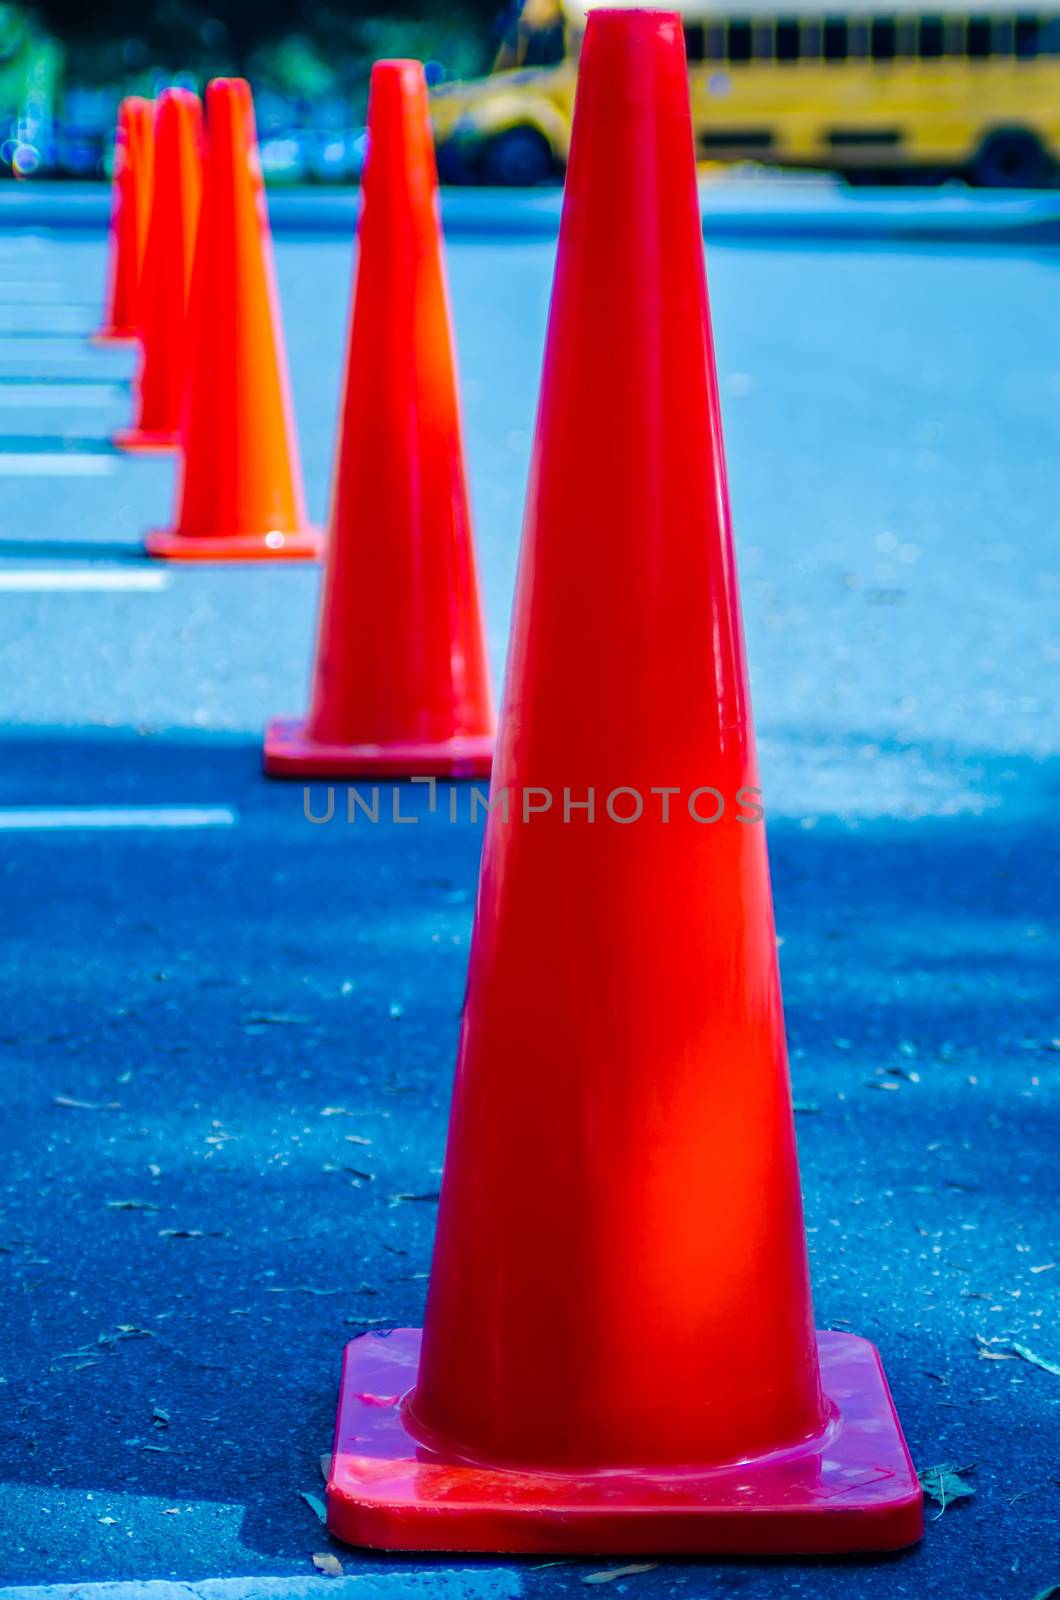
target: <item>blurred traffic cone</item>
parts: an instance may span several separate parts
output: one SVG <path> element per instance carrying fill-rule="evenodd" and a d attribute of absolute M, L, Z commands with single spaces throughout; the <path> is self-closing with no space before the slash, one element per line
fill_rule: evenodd
<path fill-rule="evenodd" d="M 160 95 L 156 112 L 154 190 L 143 277 L 142 304 L 143 346 L 137 384 L 137 416 L 134 424 L 113 434 L 112 442 L 121 449 L 144 452 L 175 449 L 178 445 L 186 378 L 187 310 L 202 184 L 202 122 L 200 101 L 195 94 L 183 88 L 169 88 Z"/>
<path fill-rule="evenodd" d="M 423 67 L 416 61 L 383 61 L 372 70 L 368 118 L 369 142 L 341 434 L 311 709 L 306 720 L 271 722 L 265 737 L 264 770 L 274 775 L 427 775 L 463 777 L 489 775 L 494 722 L 473 548 L 436 196 L 437 186 Z"/>
<path fill-rule="evenodd" d="M 591 10 L 585 34 L 527 513 L 425 1330 L 363 1336 L 348 1345 L 328 1494 L 330 1531 L 351 1542 L 394 1548 L 577 1552 L 837 1552 L 901 1547 L 921 1534 L 921 1496 L 874 1347 L 853 1335 L 813 1330 L 764 829 L 761 820 L 702 250 L 684 48 L 677 14 Z"/>
<path fill-rule="evenodd" d="M 141 334 L 141 283 L 152 195 L 154 144 L 154 108 L 149 100 L 134 95 L 120 101 L 115 140 L 109 251 L 107 305 L 102 326 L 92 336 L 93 342 L 105 344 L 135 341 Z"/>
<path fill-rule="evenodd" d="M 207 140 L 203 198 L 195 254 L 189 315 L 187 391 L 181 432 L 184 455 L 174 528 L 148 533 L 144 544 L 149 555 L 184 560 L 313 559 L 321 553 L 321 535 L 307 524 L 272 261 L 271 244 L 249 84 L 239 79 L 214 79 L 206 94 Z"/>

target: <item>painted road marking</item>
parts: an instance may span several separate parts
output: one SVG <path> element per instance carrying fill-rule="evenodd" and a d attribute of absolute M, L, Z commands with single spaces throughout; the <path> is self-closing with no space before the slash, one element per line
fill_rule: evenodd
<path fill-rule="evenodd" d="M 0 569 L 0 591 L 19 592 L 159 591 L 169 586 L 170 574 L 164 571 L 94 567 L 75 569 Z"/>
<path fill-rule="evenodd" d="M 35 452 L 31 453 L 0 455 L 0 476 L 23 477 L 27 476 L 56 477 L 100 477 L 113 475 L 117 464 L 115 458 L 102 454 L 72 454 Z"/>
<path fill-rule="evenodd" d="M 123 385 L 104 383 L 89 384 L 61 383 L 5 382 L 0 378 L 0 407 L 36 408 L 67 407 L 95 407 L 126 398 L 126 391 Z"/>
<path fill-rule="evenodd" d="M 227 806 L 172 805 L 155 807 L 139 806 L 113 806 L 0 808 L 0 831 L 79 830 L 109 828 L 202 828 L 234 825 L 238 819 L 235 809 Z"/>
<path fill-rule="evenodd" d="M 239 1578 L 184 1582 L 158 1580 L 35 1585 L 0 1588 L 0 1600 L 320 1600 L 324 1594 L 328 1600 L 432 1600 L 436 1596 L 453 1596 L 465 1600 L 516 1600 L 523 1588 L 519 1569 L 481 1566 L 467 1569 L 433 1566 L 419 1570 L 388 1570 L 324 1579 L 319 1576 L 279 1578 Z"/>
<path fill-rule="evenodd" d="M 48 337 L 87 334 L 91 331 L 91 320 L 84 309 L 52 302 L 23 306 L 16 311 L 0 306 L 0 335 L 7 337 L 32 336 Z"/>

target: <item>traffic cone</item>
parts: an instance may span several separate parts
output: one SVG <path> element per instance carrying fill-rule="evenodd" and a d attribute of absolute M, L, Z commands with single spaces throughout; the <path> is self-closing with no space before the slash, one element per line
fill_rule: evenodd
<path fill-rule="evenodd" d="M 192 278 L 189 318 L 187 391 L 181 432 L 184 456 L 178 488 L 175 526 L 147 534 L 144 547 L 151 556 L 186 560 L 313 559 L 321 553 L 321 539 L 306 517 L 272 261 L 271 244 L 249 84 L 239 79 L 215 79 L 205 92 L 207 137 L 203 197 Z"/>
<path fill-rule="evenodd" d="M 137 95 L 123 99 L 119 106 L 115 140 L 109 254 L 107 305 L 102 326 L 91 336 L 94 343 L 111 344 L 138 340 L 141 329 L 141 282 L 151 205 L 154 147 L 154 111 L 151 102 Z"/>
<path fill-rule="evenodd" d="M 367 161 L 341 432 L 311 709 L 304 721 L 276 720 L 266 729 L 265 771 L 276 776 L 486 776 L 491 768 L 494 722 L 466 487 L 457 391 L 437 207 L 437 184 L 423 67 L 415 61 L 381 61 L 371 71 Z"/>
<path fill-rule="evenodd" d="M 584 39 L 542 389 L 425 1327 L 359 1337 L 347 1347 L 328 1495 L 328 1528 L 345 1541 L 389 1548 L 573 1553 L 817 1553 L 899 1548 L 921 1535 L 921 1495 L 874 1347 L 849 1333 L 814 1333 L 768 875 L 729 516 L 680 18 L 675 13 L 591 10 Z"/>
<path fill-rule="evenodd" d="M 125 450 L 139 452 L 168 451 L 178 447 L 186 377 L 187 309 L 202 187 L 202 122 L 200 101 L 193 92 L 180 88 L 169 88 L 158 97 L 156 117 L 154 194 L 146 250 L 142 299 L 143 321 L 142 353 L 137 383 L 137 415 L 134 424 L 112 434 L 112 443 Z"/>

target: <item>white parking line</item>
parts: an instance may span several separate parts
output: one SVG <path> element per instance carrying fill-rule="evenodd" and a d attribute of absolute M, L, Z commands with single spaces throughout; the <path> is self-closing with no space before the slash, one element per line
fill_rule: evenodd
<path fill-rule="evenodd" d="M 61 384 L 5 383 L 0 378 L 0 407 L 31 408 L 95 407 L 124 399 L 126 395 L 124 388 L 116 384 Z"/>
<path fill-rule="evenodd" d="M 0 454 L 0 476 L 81 477 L 100 477 L 113 475 L 117 464 L 115 458 L 105 454 L 89 454 L 33 452 L 20 454 Z"/>
<path fill-rule="evenodd" d="M 4 279 L 0 285 L 0 292 L 10 295 L 18 295 L 20 304 L 23 297 L 37 298 L 45 294 L 49 296 L 68 293 L 68 286 L 59 280 L 32 280 L 26 279 L 18 280 Z"/>
<path fill-rule="evenodd" d="M 113 806 L 0 808 L 0 831 L 80 830 L 110 828 L 131 829 L 174 828 L 208 828 L 234 825 L 239 818 L 235 809 L 227 806 L 172 805 L 155 807 L 137 806 Z"/>
<path fill-rule="evenodd" d="M 58 302 L 22 306 L 16 310 L 0 305 L 0 335 L 6 336 L 71 334 L 76 335 L 91 332 L 91 322 L 86 310 L 75 306 L 64 306 Z"/>
<path fill-rule="evenodd" d="M 160 591 L 168 586 L 171 577 L 166 571 L 94 567 L 74 569 L 0 569 L 0 592 L 41 592 Z"/>
<path fill-rule="evenodd" d="M 514 1600 L 522 1593 L 522 1578 L 519 1569 L 490 1567 L 452 1568 L 435 1564 L 425 1570 L 384 1570 L 323 1579 L 319 1576 L 278 1578 L 238 1578 L 183 1582 L 157 1580 L 38 1585 L 0 1588 L 0 1600 L 319 1600 L 323 1594 L 330 1600 L 432 1600 L 436 1595 L 462 1600 Z"/>

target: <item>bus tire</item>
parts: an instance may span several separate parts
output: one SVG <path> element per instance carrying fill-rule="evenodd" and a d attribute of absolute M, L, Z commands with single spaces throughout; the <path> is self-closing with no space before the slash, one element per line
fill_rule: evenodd
<path fill-rule="evenodd" d="M 1039 138 L 1029 130 L 1022 128 L 997 129 L 987 137 L 976 156 L 972 170 L 973 181 L 979 186 L 1013 188 L 1042 186 L 1051 178 L 1052 164 Z"/>
<path fill-rule="evenodd" d="M 532 127 L 522 126 L 509 129 L 493 137 L 486 147 L 482 169 L 483 178 L 487 184 L 524 187 L 536 185 L 554 174 L 555 164 L 551 147 L 542 134 Z"/>
<path fill-rule="evenodd" d="M 465 185 L 474 183 L 477 178 L 477 173 L 466 146 L 461 142 L 454 140 L 448 140 L 436 146 L 436 162 L 439 181 L 446 185 Z"/>

